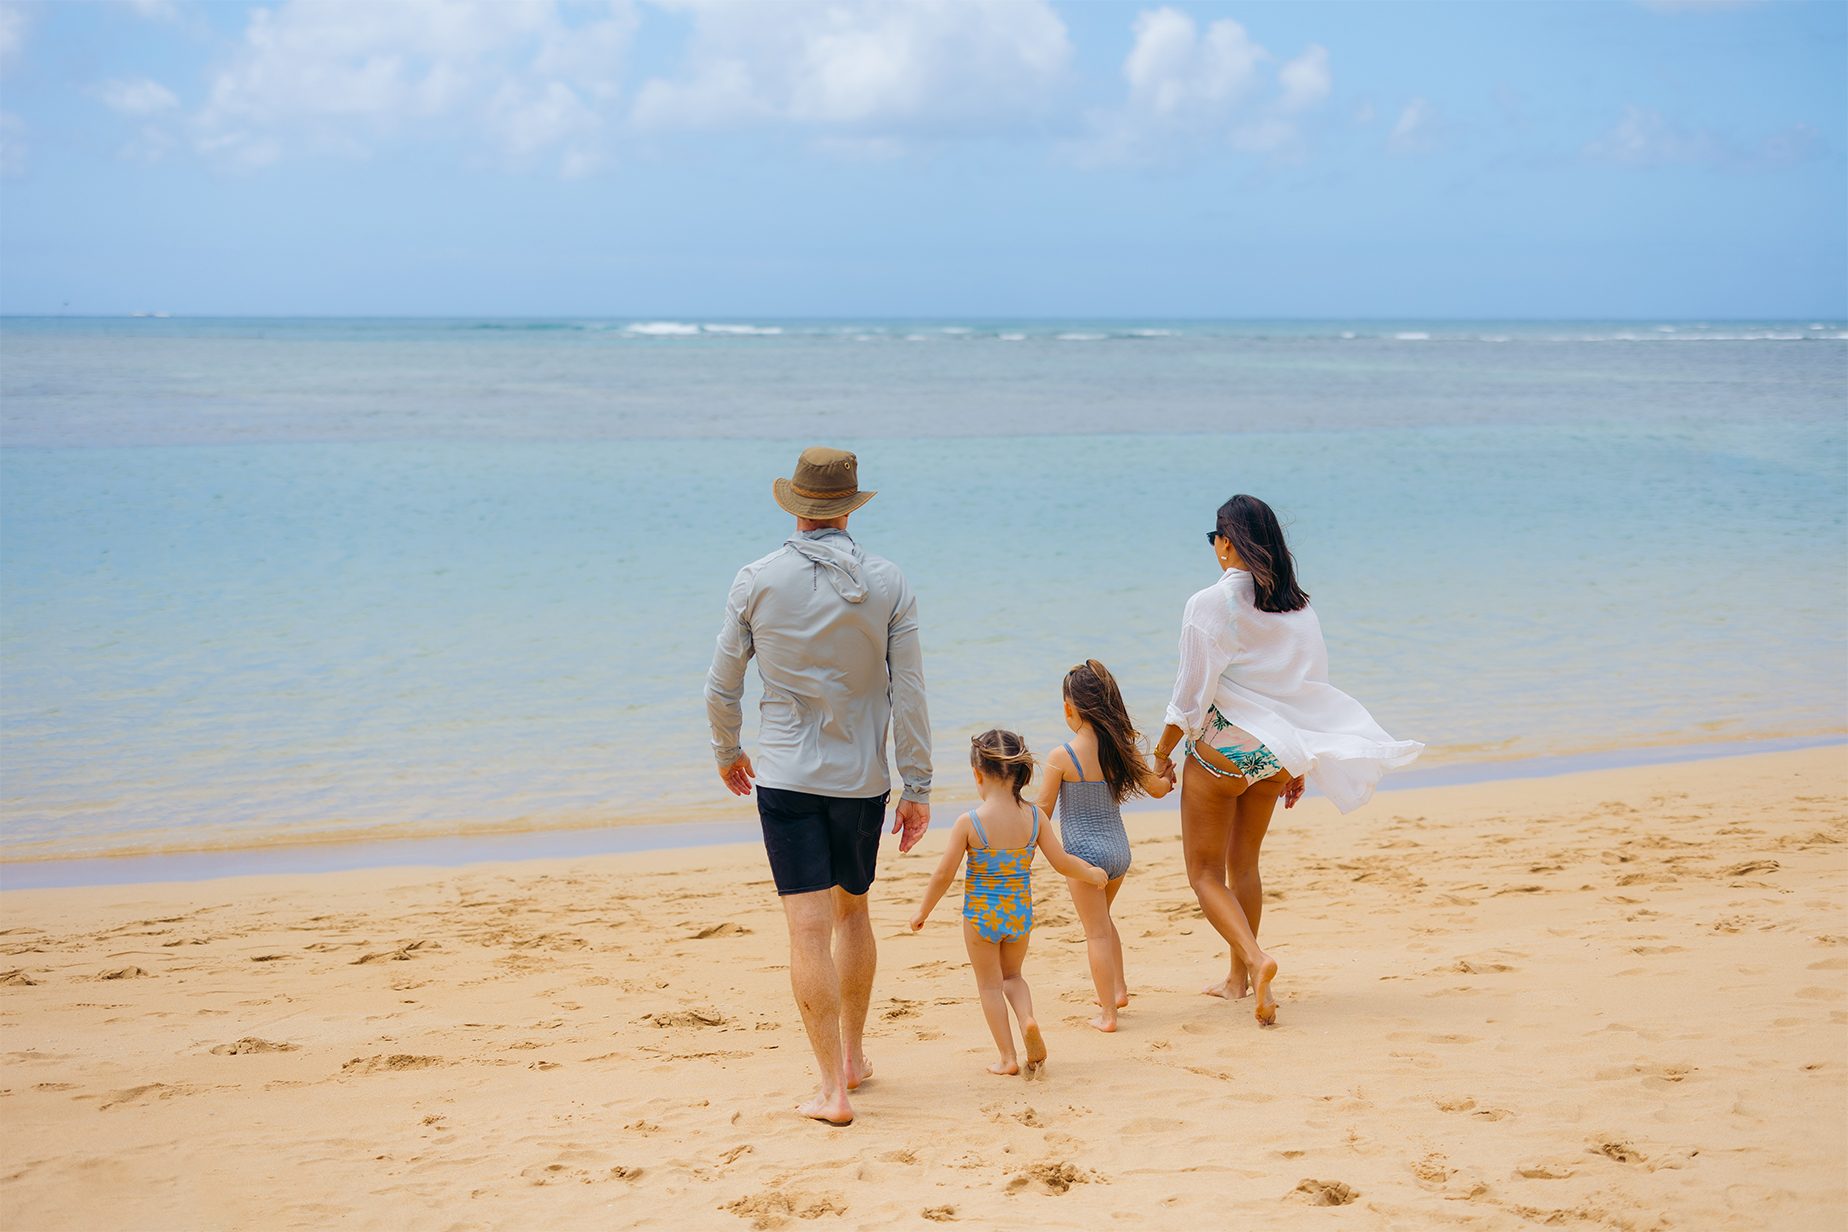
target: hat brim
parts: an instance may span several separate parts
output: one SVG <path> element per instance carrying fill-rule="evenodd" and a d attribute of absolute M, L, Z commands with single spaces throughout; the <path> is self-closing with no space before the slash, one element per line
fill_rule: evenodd
<path fill-rule="evenodd" d="M 814 520 L 828 520 L 846 515 L 860 508 L 876 495 L 876 491 L 861 490 L 850 495 L 834 499 L 820 499 L 805 497 L 795 493 L 790 479 L 780 478 L 773 482 L 773 498 L 782 509 L 790 514 Z"/>

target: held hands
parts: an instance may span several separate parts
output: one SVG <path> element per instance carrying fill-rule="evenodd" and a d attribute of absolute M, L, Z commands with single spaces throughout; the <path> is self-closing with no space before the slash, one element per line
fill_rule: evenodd
<path fill-rule="evenodd" d="M 747 754 L 741 753 L 736 761 L 719 770 L 719 774 L 726 787 L 736 796 L 750 796 L 752 789 L 751 781 L 754 777 L 754 769 Z"/>
<path fill-rule="evenodd" d="M 1108 876 L 1102 868 L 1087 863 L 1081 879 L 1087 883 L 1100 888 L 1106 887 L 1108 881 Z"/>
<path fill-rule="evenodd" d="M 901 853 L 908 852 L 928 830 L 930 815 L 930 805 L 924 802 L 901 800 L 895 810 L 892 833 L 897 834 L 904 831 L 899 846 Z M 920 920 L 916 927 L 922 927 Z"/>

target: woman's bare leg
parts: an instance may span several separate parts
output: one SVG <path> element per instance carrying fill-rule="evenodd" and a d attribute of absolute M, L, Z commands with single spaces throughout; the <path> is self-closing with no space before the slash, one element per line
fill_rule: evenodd
<path fill-rule="evenodd" d="M 1239 798 L 1247 789 L 1243 779 L 1217 777 L 1190 763 L 1184 772 L 1182 787 L 1182 837 L 1188 878 L 1206 918 L 1226 941 L 1251 978 L 1257 997 L 1255 1015 L 1262 1024 L 1274 1021 L 1276 1005 L 1269 992 L 1278 967 L 1274 960 L 1259 948 L 1242 907 L 1227 885 L 1225 858 Z"/>
<path fill-rule="evenodd" d="M 1121 882 L 1114 882 L 1107 888 L 1067 878 L 1073 902 L 1085 931 L 1089 967 L 1101 1013 L 1087 1024 L 1103 1033 L 1117 1030 L 1117 1013 L 1121 974 L 1120 944 L 1110 917 L 1110 892 Z"/>
<path fill-rule="evenodd" d="M 1255 939 L 1260 930 L 1263 894 L 1260 870 L 1260 852 L 1277 800 L 1288 785 L 1289 777 L 1281 772 L 1278 776 L 1250 785 L 1238 798 L 1228 834 L 1226 856 L 1229 887 L 1242 908 Z M 1207 986 L 1205 993 L 1241 1000 L 1251 992 L 1249 977 L 1235 949 L 1231 954 L 1227 979 L 1223 984 Z"/>

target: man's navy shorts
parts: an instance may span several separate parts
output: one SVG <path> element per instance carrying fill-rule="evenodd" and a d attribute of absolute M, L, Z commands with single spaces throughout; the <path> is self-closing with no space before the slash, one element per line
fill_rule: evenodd
<path fill-rule="evenodd" d="M 779 896 L 826 890 L 837 886 L 854 895 L 866 894 L 873 880 L 889 792 L 873 798 L 838 798 L 760 786 L 755 791 L 768 859 Z"/>

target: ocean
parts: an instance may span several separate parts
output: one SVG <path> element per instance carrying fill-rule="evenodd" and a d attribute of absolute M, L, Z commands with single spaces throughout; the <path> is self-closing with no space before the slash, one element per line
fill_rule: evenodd
<path fill-rule="evenodd" d="M 807 443 L 852 447 L 875 497 L 851 522 L 857 540 L 903 566 L 919 597 L 941 799 L 967 798 L 966 736 L 990 725 L 1014 726 L 1042 752 L 1063 736 L 1058 683 L 1070 664 L 1094 656 L 1114 669 L 1144 730 L 1159 729 L 1183 602 L 1218 573 L 1205 539 L 1218 503 L 1243 490 L 1279 509 L 1329 641 L 1333 679 L 1438 767 L 1838 733 L 1848 727 L 1848 323 L 1831 322 L 929 322 L 12 319 L 0 321 L 0 853 L 8 861 L 726 821 L 751 815 L 720 788 L 709 752 L 700 690 L 730 578 L 793 528 L 769 497 Z"/>

